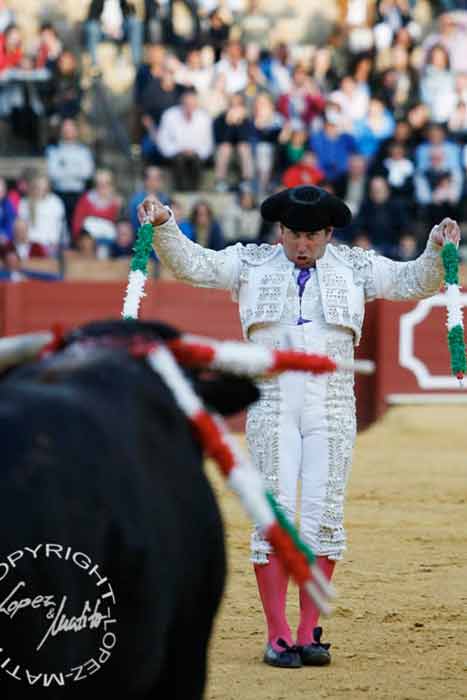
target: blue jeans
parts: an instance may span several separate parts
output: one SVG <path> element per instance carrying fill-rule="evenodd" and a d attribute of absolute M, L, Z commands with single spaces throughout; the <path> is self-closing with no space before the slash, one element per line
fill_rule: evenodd
<path fill-rule="evenodd" d="M 130 45 L 133 63 L 136 67 L 141 63 L 143 43 L 143 24 L 137 17 L 129 16 L 124 19 L 123 29 L 124 31 L 124 40 L 128 40 Z M 102 32 L 99 20 L 88 20 L 84 26 L 86 50 L 90 53 L 92 64 L 97 66 L 97 47 L 99 42 L 103 39 L 110 39 Z"/>

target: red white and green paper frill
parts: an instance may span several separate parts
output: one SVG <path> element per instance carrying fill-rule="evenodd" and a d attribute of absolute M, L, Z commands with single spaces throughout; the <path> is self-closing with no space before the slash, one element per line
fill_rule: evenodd
<path fill-rule="evenodd" d="M 133 249 L 134 254 L 131 261 L 127 287 L 123 306 L 122 317 L 125 319 L 138 319 L 140 303 L 145 294 L 144 290 L 147 279 L 147 271 L 149 258 L 151 254 L 154 231 L 151 223 L 147 222 L 142 225 L 138 230 L 135 245 Z"/>
<path fill-rule="evenodd" d="M 459 257 L 457 248 L 454 244 L 449 242 L 443 246 L 441 253 L 444 269 L 444 279 L 446 291 L 448 342 L 452 373 L 461 381 L 466 373 L 466 351 L 465 347 L 463 315 L 459 282 Z"/>

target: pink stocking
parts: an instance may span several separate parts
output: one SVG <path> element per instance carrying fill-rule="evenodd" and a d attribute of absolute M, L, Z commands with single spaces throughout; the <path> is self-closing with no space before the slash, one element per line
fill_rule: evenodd
<path fill-rule="evenodd" d="M 313 629 L 317 626 L 319 618 L 319 610 L 304 588 L 300 588 L 299 598 L 300 600 L 300 620 L 297 632 L 297 644 L 301 646 L 307 645 L 313 642 Z M 317 563 L 329 582 L 331 580 L 336 562 L 329 559 L 323 556 L 317 556 Z"/>
<path fill-rule="evenodd" d="M 283 651 L 283 648 L 277 645 L 277 641 L 280 637 L 291 646 L 292 642 L 291 632 L 286 617 L 286 599 L 288 583 L 288 575 L 285 571 L 281 563 L 274 554 L 269 554 L 269 564 L 254 566 L 257 583 L 268 628 L 268 640 L 276 651 Z"/>

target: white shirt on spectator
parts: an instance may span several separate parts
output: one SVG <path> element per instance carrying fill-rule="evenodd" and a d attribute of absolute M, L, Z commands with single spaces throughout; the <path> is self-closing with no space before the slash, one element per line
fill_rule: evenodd
<path fill-rule="evenodd" d="M 45 197 L 37 201 L 35 207 L 34 223 L 31 218 L 30 204 L 26 198 L 21 200 L 19 205 L 18 214 L 19 218 L 25 219 L 29 224 L 29 241 L 39 243 L 46 247 L 51 254 L 55 253 L 62 237 L 64 233 L 65 221 L 65 209 L 62 201 L 55 193 L 48 193 Z"/>
<path fill-rule="evenodd" d="M 235 67 L 227 58 L 222 58 L 214 65 L 216 77 L 222 74 L 225 76 L 225 91 L 230 94 L 243 91 L 248 84 L 247 63 L 244 59 L 240 59 Z"/>
<path fill-rule="evenodd" d="M 91 178 L 94 172 L 95 168 L 94 160 L 90 149 L 82 143 L 61 142 L 56 146 L 52 146 L 46 151 L 48 175 L 52 183 L 53 189 L 58 192 L 74 192 L 78 193 L 84 191 L 87 180 Z"/>
<path fill-rule="evenodd" d="M 414 174 L 415 170 L 414 164 L 408 158 L 396 159 L 387 158 L 382 162 L 388 171 L 388 181 L 391 186 L 396 187 L 402 187 L 406 179 Z"/>
<path fill-rule="evenodd" d="M 194 111 L 191 120 L 187 118 L 181 106 L 177 105 L 163 112 L 157 135 L 157 144 L 163 156 L 169 158 L 173 157 L 183 151 L 188 150 L 194 151 L 202 160 L 209 158 L 213 151 L 212 119 L 207 112 L 199 108 Z"/>
<path fill-rule="evenodd" d="M 356 85 L 354 90 L 351 96 L 340 90 L 333 91 L 329 96 L 329 100 L 338 104 L 341 108 L 341 112 L 344 117 L 350 117 L 352 122 L 358 121 L 365 118 L 368 112 L 369 102 L 369 96 L 366 90 L 361 85 Z"/>
<path fill-rule="evenodd" d="M 179 84 L 193 87 L 199 95 L 203 95 L 209 91 L 212 82 L 213 74 L 212 68 L 206 68 L 192 69 L 182 63 L 175 74 L 175 81 Z"/>

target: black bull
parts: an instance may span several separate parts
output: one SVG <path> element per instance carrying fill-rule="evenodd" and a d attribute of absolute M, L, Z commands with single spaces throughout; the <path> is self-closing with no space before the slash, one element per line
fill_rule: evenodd
<path fill-rule="evenodd" d="M 1 698 L 83 698 L 97 691 L 98 697 L 116 699 L 195 700 L 202 697 L 206 679 L 206 655 L 213 622 L 222 595 L 226 571 L 223 528 L 218 506 L 202 467 L 202 453 L 190 427 L 161 378 L 141 359 L 134 359 L 124 350 L 71 344 L 48 359 L 8 371 L 0 383 L 1 488 L 0 517 L 0 692 Z M 191 378 L 209 405 L 224 413 L 235 412 L 256 398 L 256 389 L 247 381 L 218 376 L 203 378 Z M 176 333 L 163 325 L 116 322 L 88 326 L 74 334 L 72 341 L 88 336 L 115 338 L 136 333 L 150 338 L 171 337 Z"/>

